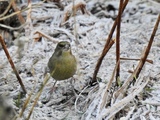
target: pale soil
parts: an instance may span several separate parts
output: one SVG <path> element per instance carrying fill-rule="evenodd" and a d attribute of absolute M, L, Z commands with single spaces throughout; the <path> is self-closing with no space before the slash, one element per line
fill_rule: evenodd
<path fill-rule="evenodd" d="M 89 14 L 82 14 L 79 10 L 75 18 L 71 17 L 63 26 L 59 27 L 64 15 L 65 10 L 60 11 L 53 3 L 44 3 L 37 7 L 33 8 L 31 15 L 31 20 L 30 25 L 25 26 L 25 32 L 20 33 L 14 42 L 8 49 L 16 66 L 17 70 L 18 70 L 28 93 L 22 100 L 23 103 L 30 93 L 34 90 L 31 102 L 25 111 L 23 118 L 27 117 L 30 110 L 36 94 L 44 80 L 44 76 L 48 61 L 55 49 L 56 43 L 46 38 L 42 37 L 41 41 L 37 42 L 34 42 L 34 32 L 38 30 L 52 37 L 56 41 L 66 40 L 70 42 L 72 46 L 72 53 L 76 56 L 78 64 L 78 69 L 76 75 L 74 76 L 75 82 L 73 82 L 74 89 L 76 89 L 76 95 L 73 91 L 73 87 L 71 85 L 70 80 L 60 81 L 56 84 L 56 89 L 51 97 L 50 101 L 45 104 L 42 103 L 48 92 L 54 83 L 54 80 L 51 78 L 44 89 L 36 107 L 35 107 L 31 117 L 32 120 L 55 120 L 59 119 L 74 120 L 97 120 L 104 116 L 107 117 L 106 111 L 110 108 L 109 106 L 100 110 L 101 98 L 105 91 L 105 88 L 112 75 L 115 64 L 115 44 L 110 50 L 104 59 L 98 75 L 102 80 L 99 85 L 89 88 L 80 96 L 77 96 L 90 81 L 89 77 L 92 77 L 97 61 L 103 49 L 108 34 L 114 22 L 113 19 L 118 12 L 117 10 L 115 12 L 106 10 L 92 14 L 90 12 L 93 8 L 96 1 L 89 0 L 85 2 Z M 132 58 L 140 58 L 142 52 L 147 45 L 156 21 L 160 12 L 160 3 L 150 0 L 131 0 L 128 4 L 122 16 L 121 31 L 121 57 Z M 146 77 L 154 78 L 146 84 L 153 90 L 151 92 L 145 91 L 146 95 L 142 94 L 143 88 L 138 94 L 138 99 L 127 100 L 125 107 L 122 112 L 119 112 L 119 119 L 130 119 L 134 120 L 149 119 L 160 119 L 160 93 L 160 29 L 158 29 L 148 58 L 149 59 L 153 60 L 153 64 L 146 63 L 140 75 L 140 79 L 145 81 Z M 0 94 L 7 97 L 8 103 L 16 109 L 17 114 L 22 109 L 15 106 L 15 102 L 21 88 L 3 51 L 4 50 L 0 50 Z M 131 74 L 127 70 L 134 70 L 139 61 L 129 61 L 123 60 L 121 63 L 121 81 L 126 81 Z M 119 0 L 108 1 L 104 2 L 103 6 L 107 6 L 108 4 L 112 4 L 118 10 Z M 136 86 L 128 90 L 128 96 L 132 94 L 131 90 L 140 88 L 141 83 Z M 18 47 L 16 41 L 21 41 L 24 43 L 18 51 Z M 65 4 L 69 5 L 70 2 L 61 2 L 66 6 Z M 75 28 L 75 19 L 76 21 L 76 31 Z M 110 14 L 109 18 L 105 17 Z M 78 40 L 79 44 L 74 41 Z M 75 34 L 78 36 L 76 40 Z M 113 104 L 113 111 L 115 108 Z M 115 33 L 113 37 L 115 39 Z M 121 100 L 117 100 L 118 103 Z M 76 106 L 74 105 L 76 100 Z M 121 107 L 121 105 L 116 108 Z"/>

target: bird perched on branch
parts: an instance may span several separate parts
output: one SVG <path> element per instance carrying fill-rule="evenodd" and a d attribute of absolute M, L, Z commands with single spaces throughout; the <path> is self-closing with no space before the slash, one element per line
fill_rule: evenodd
<path fill-rule="evenodd" d="M 65 41 L 62 41 L 58 43 L 55 50 L 53 54 L 49 60 L 48 65 L 50 72 L 51 76 L 57 81 L 59 81 L 67 79 L 73 76 L 75 73 L 77 69 L 77 63 L 75 57 L 72 53 L 71 50 L 71 46 L 69 42 Z"/>

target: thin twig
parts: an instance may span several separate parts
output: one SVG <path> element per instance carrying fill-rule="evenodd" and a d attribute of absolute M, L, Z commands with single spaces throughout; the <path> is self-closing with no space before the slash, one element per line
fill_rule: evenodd
<path fill-rule="evenodd" d="M 23 84 L 23 83 L 15 67 L 11 57 L 10 56 L 5 44 L 3 39 L 1 35 L 0 36 L 0 41 L 2 46 L 5 53 L 12 68 L 18 80 L 18 81 L 20 84 L 25 95 L 27 92 L 24 85 Z"/>
<path fill-rule="evenodd" d="M 17 11 L 9 15 L 5 16 L 1 18 L 0 17 L 0 21 L 4 20 L 18 14 L 22 12 L 26 11 L 30 9 L 30 7 L 27 7 L 28 8 L 25 8 L 22 10 Z M 33 6 L 30 6 L 33 8 L 35 8 L 41 5 L 41 3 L 43 3 L 47 0 L 42 0 L 44 1 L 40 2 L 37 4 Z"/>
<path fill-rule="evenodd" d="M 90 85 L 87 86 L 84 88 L 82 90 L 78 96 L 77 96 L 74 104 L 75 106 L 75 111 L 81 114 L 83 113 L 83 112 L 77 109 L 77 103 L 81 95 L 89 86 Z"/>
<path fill-rule="evenodd" d="M 74 19 L 74 29 L 75 43 L 78 44 L 79 44 L 77 32 L 76 18 L 76 11 L 77 13 L 75 6 L 75 0 L 72 0 L 73 4 L 72 8 Z"/>
<path fill-rule="evenodd" d="M 94 84 L 92 83 L 96 82 L 96 77 L 99 70 L 101 64 L 104 57 L 102 58 L 100 57 L 97 63 L 93 76 L 93 80 L 91 84 Z M 110 41 L 109 45 L 105 48 L 105 51 L 108 52 L 109 50 L 115 42 L 115 40 L 111 40 L 113 41 Z M 106 55 L 103 51 L 101 55 L 101 56 L 105 56 Z M 94 81 L 94 79 L 95 79 L 95 80 Z"/>
<path fill-rule="evenodd" d="M 120 100 L 119 100 L 110 107 L 105 110 L 106 111 L 101 112 L 100 116 L 99 114 L 99 119 L 97 120 L 102 120 L 104 118 L 107 120 L 111 119 L 112 115 L 113 116 L 121 110 L 128 104 L 130 104 L 128 103 L 134 99 L 132 98 L 136 98 L 134 97 L 139 94 L 144 88 L 148 83 L 150 79 L 149 80 L 149 75 L 146 80 L 145 76 L 143 79 L 145 79 L 143 83 L 138 85 L 135 87 L 133 92 L 124 98 Z"/>
<path fill-rule="evenodd" d="M 13 27 L 2 24 L 0 24 L 0 28 L 1 27 L 11 30 L 18 30 L 24 27 L 27 23 L 22 24 L 21 26 L 17 27 Z"/>
<path fill-rule="evenodd" d="M 44 79 L 44 83 L 42 85 L 38 93 L 37 93 L 37 97 L 36 97 L 31 109 L 26 120 L 29 120 L 31 115 L 32 114 L 33 110 L 39 99 L 40 96 L 45 86 L 45 87 L 48 81 L 50 79 L 50 76 L 53 76 L 54 73 L 55 73 L 55 69 L 50 73 L 50 76 L 47 76 L 46 74 L 45 79 Z M 56 85 L 57 81 L 56 80 L 52 88 Z M 53 89 L 51 90 L 51 95 L 53 93 Z M 56 67 L 55 67 L 56 68 Z"/>
<path fill-rule="evenodd" d="M 133 58 L 127 58 L 121 57 L 120 60 L 134 60 L 139 61 L 141 59 Z M 151 63 L 149 64 L 153 64 L 153 60 L 147 59 L 146 58 L 146 62 Z"/>
<path fill-rule="evenodd" d="M 19 113 L 19 118 L 21 118 L 25 110 L 26 109 L 29 102 L 33 93 L 33 90 L 28 96 L 28 97 L 25 101 L 21 110 L 20 115 Z"/>
<path fill-rule="evenodd" d="M 155 35 L 158 28 L 158 26 L 160 22 L 160 13 L 157 19 L 156 23 L 154 27 L 154 29 L 152 33 L 148 44 L 143 57 L 142 56 L 139 66 L 140 64 L 140 70 L 139 68 L 135 71 L 137 71 L 136 76 L 137 77 L 138 77 L 141 70 L 144 65 L 145 62 L 147 58 L 151 48 L 154 38 Z"/>
<path fill-rule="evenodd" d="M 118 61 L 113 71 L 111 78 L 107 84 L 105 90 L 104 94 L 103 95 L 101 100 L 103 101 L 100 103 L 100 111 L 98 112 L 101 112 L 104 107 L 105 107 L 107 102 L 109 98 L 108 92 L 110 89 L 113 82 L 116 71 L 117 67 L 118 67 L 119 61 Z"/>
<path fill-rule="evenodd" d="M 34 86 L 30 93 L 29 94 L 22 107 L 21 111 L 19 115 L 19 118 L 21 118 L 24 112 L 27 107 L 28 103 L 29 104 L 31 97 L 33 94 L 36 87 L 36 83 L 38 82 L 34 82 Z M 34 71 L 32 67 L 32 73 L 34 76 Z M 35 81 L 37 81 L 36 79 Z"/>
<path fill-rule="evenodd" d="M 17 11 L 9 15 L 5 16 L 1 18 L 0 17 L 0 21 L 3 20 L 4 20 L 18 14 L 25 11 L 29 9 L 28 7 L 22 10 Z"/>
<path fill-rule="evenodd" d="M 39 92 L 38 93 L 37 97 L 36 97 L 31 109 L 28 116 L 26 120 L 29 120 L 34 108 L 37 103 L 40 96 L 45 86 L 50 78 L 51 77 L 46 75 L 43 85 L 41 87 Z"/>
<path fill-rule="evenodd" d="M 19 12 L 17 15 L 19 20 L 21 24 L 24 24 L 25 22 L 25 20 Z M 12 5 L 12 7 L 16 13 L 18 11 L 20 10 L 18 9 L 16 4 L 14 0 L 13 2 Z"/>
<path fill-rule="evenodd" d="M 143 67 L 148 55 L 152 45 L 154 37 L 158 28 L 158 27 L 160 20 L 160 13 L 159 15 L 156 22 L 154 29 L 151 35 L 150 40 L 148 44 L 147 48 L 145 48 L 143 54 L 142 52 L 142 56 L 136 68 L 133 73 L 128 79 L 128 81 L 127 79 L 119 90 L 118 89 L 116 94 L 115 92 L 115 96 L 117 97 L 121 95 L 118 93 L 121 93 L 122 97 L 123 97 L 125 93 L 127 88 L 128 88 L 129 83 L 137 78 L 138 78 L 140 71 L 141 73 L 142 67 Z"/>
<path fill-rule="evenodd" d="M 40 34 L 40 36 L 42 36 L 46 38 L 51 40 L 52 41 L 54 42 L 52 43 L 58 43 L 60 41 L 58 40 L 53 38 L 44 33 L 40 31 L 37 31 L 33 34 Z"/>
<path fill-rule="evenodd" d="M 108 45 L 109 45 L 114 31 L 117 24 L 117 17 L 112 27 L 110 32 L 106 41 L 106 43 L 104 47 L 103 51 L 99 59 L 98 60 L 98 61 L 95 68 L 93 76 L 92 83 L 96 82 L 96 80 L 97 74 L 102 63 L 102 61 L 108 51 Z M 123 5 L 122 12 L 123 12 L 125 8 L 128 3 L 129 0 L 125 0 L 124 4 Z"/>
<path fill-rule="evenodd" d="M 123 5 L 123 0 L 120 0 L 119 7 L 119 11 L 117 19 L 117 26 L 116 41 L 116 62 L 117 64 L 119 60 L 120 61 L 120 34 L 121 22 L 122 9 Z M 118 87 L 118 82 L 120 79 L 119 80 L 120 76 L 120 63 L 121 62 L 119 62 L 116 72 L 116 83 Z"/>
<path fill-rule="evenodd" d="M 14 3 L 14 0 L 11 0 L 9 3 L 9 4 L 5 10 L 1 15 L 0 13 L 0 17 L 2 17 L 6 15 L 10 8 L 12 4 L 13 1 Z"/>

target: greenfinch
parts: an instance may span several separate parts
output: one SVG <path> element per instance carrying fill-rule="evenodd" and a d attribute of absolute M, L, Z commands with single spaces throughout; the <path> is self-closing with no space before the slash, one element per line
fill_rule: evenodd
<path fill-rule="evenodd" d="M 58 43 L 53 54 L 49 60 L 48 65 L 50 72 L 51 76 L 57 81 L 64 80 L 69 78 L 72 77 L 75 73 L 77 69 L 77 64 L 75 56 L 72 54 L 71 47 L 70 43 L 66 41 L 62 41 Z"/>

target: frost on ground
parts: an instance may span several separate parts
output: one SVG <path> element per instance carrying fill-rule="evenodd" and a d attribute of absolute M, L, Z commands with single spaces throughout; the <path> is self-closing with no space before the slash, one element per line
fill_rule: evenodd
<path fill-rule="evenodd" d="M 0 95 L 5 96 L 8 100 L 7 104 L 11 105 L 15 110 L 18 116 L 24 102 L 28 97 L 31 92 L 33 94 L 29 103 L 21 119 L 25 119 L 28 115 L 36 95 L 44 80 L 47 64 L 49 59 L 53 53 L 57 42 L 63 40 L 68 40 L 71 44 L 73 53 L 76 57 L 78 62 L 78 70 L 71 85 L 70 80 L 60 81 L 56 84 L 56 89 L 50 99 L 50 100 L 45 103 L 43 102 L 46 98 L 50 89 L 55 81 L 51 78 L 45 87 L 39 100 L 31 116 L 31 119 L 36 120 L 55 120 L 59 119 L 76 120 L 99 120 L 112 118 L 125 120 L 128 119 L 134 120 L 141 119 L 160 119 L 160 81 L 160 29 L 157 31 L 148 59 L 153 60 L 153 64 L 146 62 L 137 81 L 127 89 L 126 95 L 124 97 L 117 89 L 113 90 L 114 82 L 109 86 L 109 82 L 112 76 L 115 65 L 115 45 L 113 45 L 103 61 L 98 76 L 102 81 L 94 87 L 87 87 L 93 74 L 97 61 L 102 51 L 108 35 L 118 12 L 119 0 L 98 1 L 94 0 L 86 1 L 78 0 L 75 2 L 76 6 L 79 3 L 86 5 L 86 10 L 84 15 L 80 10 L 78 10 L 75 18 L 70 16 L 66 22 L 64 22 L 64 14 L 68 13 L 72 13 L 72 9 L 68 8 L 72 6 L 70 1 L 62 1 L 61 5 L 65 5 L 64 10 L 60 10 L 54 3 L 33 3 L 34 6 L 31 12 L 31 19 L 27 17 L 28 24 L 25 27 L 25 32 L 16 33 L 16 38 L 13 45 L 8 48 L 10 54 L 22 79 L 28 93 L 25 97 L 19 99 L 19 94 L 21 90 L 20 86 L 2 49 L 0 51 Z M 121 57 L 130 58 L 140 58 L 143 50 L 147 45 L 159 13 L 160 13 L 160 3 L 152 0 L 131 0 L 128 4 L 122 16 L 121 31 Z M 121 63 L 121 73 L 120 80 L 124 82 L 128 79 L 131 74 L 127 71 L 133 71 L 138 63 L 138 61 L 122 60 Z M 43 37 L 36 43 L 34 38 L 40 37 L 37 31 L 51 37 L 48 38 Z M 28 12 L 24 12 L 24 16 L 26 16 Z M 110 93 L 114 92 L 113 97 Z M 114 33 L 113 39 L 115 39 L 115 35 Z"/>

